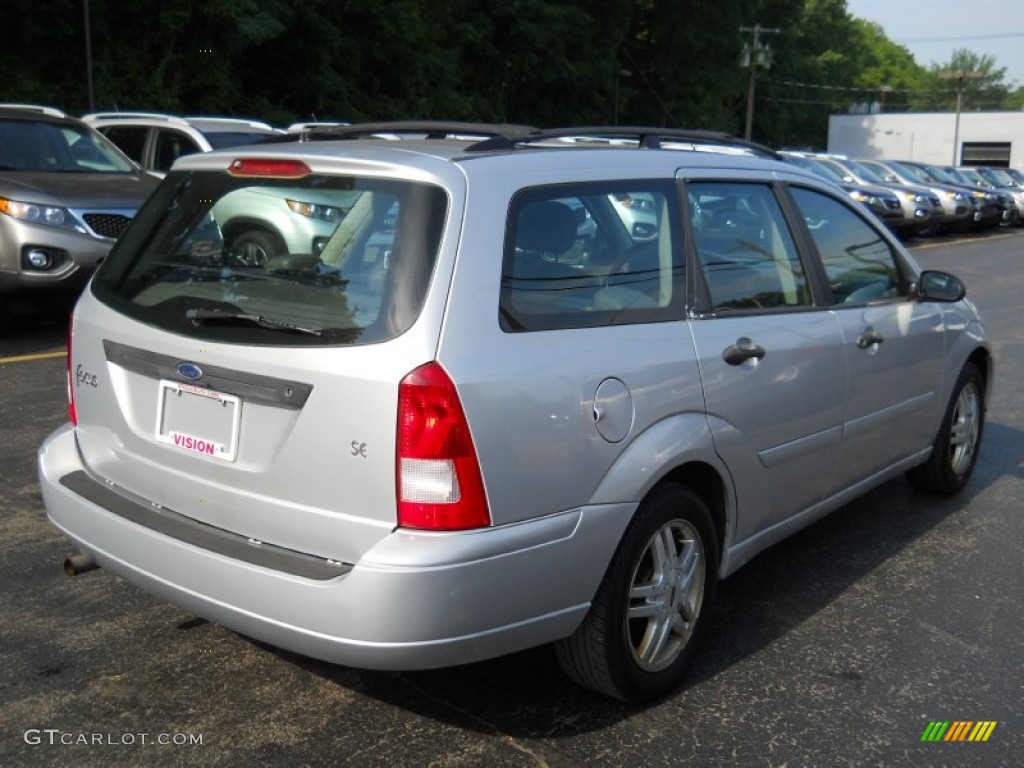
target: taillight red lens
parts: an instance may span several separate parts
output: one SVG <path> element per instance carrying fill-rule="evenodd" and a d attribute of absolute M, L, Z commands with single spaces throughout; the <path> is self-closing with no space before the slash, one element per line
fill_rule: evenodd
<path fill-rule="evenodd" d="M 72 373 L 72 348 L 74 328 L 74 316 L 72 315 L 69 321 L 67 341 L 67 381 L 68 411 L 69 419 L 73 425 L 77 425 L 78 421 L 74 397 L 74 393 Z"/>
<path fill-rule="evenodd" d="M 398 491 L 398 523 L 404 527 L 437 530 L 455 530 L 490 526 L 490 517 L 477 456 L 464 412 L 453 382 L 438 362 L 431 362 L 413 371 L 401 381 L 399 392 L 396 468 Z"/>
<path fill-rule="evenodd" d="M 311 169 L 303 162 L 289 159 L 259 158 L 238 158 L 229 165 L 228 171 L 232 176 L 249 177 L 302 178 L 312 173 Z"/>

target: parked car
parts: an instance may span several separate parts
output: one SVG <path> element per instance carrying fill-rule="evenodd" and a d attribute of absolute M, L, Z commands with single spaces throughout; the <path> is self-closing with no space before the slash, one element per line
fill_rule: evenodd
<path fill-rule="evenodd" d="M 815 160 L 849 183 L 879 185 L 893 190 L 903 205 L 905 218 L 919 222 L 919 227 L 901 234 L 908 235 L 927 234 L 942 228 L 944 220 L 944 213 L 941 202 L 936 194 L 929 187 L 913 184 L 903 184 L 897 180 L 881 176 L 859 161 L 833 155 L 816 155 Z"/>
<path fill-rule="evenodd" d="M 708 626 L 717 583 L 774 543 L 881 483 L 903 475 L 924 491 L 955 494 L 968 483 L 978 456 L 994 365 L 984 326 L 956 276 L 920 267 L 880 221 L 835 186 L 760 149 L 757 156 L 664 148 L 703 133 L 618 127 L 487 133 L 458 123 L 425 139 L 382 140 L 380 125 L 349 127 L 337 141 L 278 142 L 181 158 L 103 264 L 75 309 L 69 339 L 69 422 L 47 438 L 39 452 L 40 485 L 49 518 L 81 551 L 65 564 L 71 574 L 99 565 L 187 609 L 265 642 L 332 662 L 373 669 L 419 669 L 466 663 L 551 642 L 566 673 L 585 687 L 628 701 L 651 701 L 678 686 Z M 243 188 L 283 199 L 301 189 L 332 197 L 341 215 L 323 248 L 260 265 L 233 262 L 226 252 L 196 250 L 217 206 Z M 614 208 L 621 196 L 650 201 L 654 236 L 638 238 Z M 423 126 L 398 123 L 386 132 L 414 136 Z"/>
<path fill-rule="evenodd" d="M 953 175 L 942 167 L 926 163 L 907 161 L 890 162 L 886 165 L 895 165 L 907 172 L 942 184 L 951 185 L 963 190 L 974 199 L 976 208 L 975 223 L 984 226 L 993 226 L 1005 221 L 1007 209 L 1012 208 L 1012 199 L 999 193 L 995 194 L 990 187 L 976 185 L 967 180 Z"/>
<path fill-rule="evenodd" d="M 1003 169 L 1007 174 L 1013 178 L 1018 186 L 1024 188 L 1024 172 L 1017 169 L 1012 168 Z"/>
<path fill-rule="evenodd" d="M 54 108 L 20 104 L 0 106 L 0 314 L 6 309 L 21 310 L 52 302 L 65 303 L 71 301 L 158 182 L 140 169 L 100 135 L 81 122 Z"/>
<path fill-rule="evenodd" d="M 1009 199 L 1014 204 L 1006 206 L 1006 211 L 1001 222 L 1005 225 L 1019 225 L 1024 224 L 1024 185 L 1020 184 L 1007 169 L 993 168 L 982 166 L 973 166 L 968 168 L 986 181 L 993 189 L 997 190 Z"/>
<path fill-rule="evenodd" d="M 944 232 L 967 230 L 974 222 L 976 208 L 972 203 L 970 195 L 964 189 L 953 185 L 936 183 L 915 169 L 902 167 L 889 161 L 882 161 L 857 159 L 840 161 L 847 169 L 852 169 L 856 163 L 861 172 L 867 172 L 889 184 L 911 185 L 916 188 L 925 190 L 930 204 L 935 208 L 935 203 L 939 202 L 939 214 L 937 231 Z"/>
<path fill-rule="evenodd" d="M 983 226 L 990 227 L 998 226 L 1004 220 L 1007 210 L 1013 205 L 1009 198 L 993 188 L 981 177 L 975 173 L 951 166 L 938 166 L 941 170 L 959 183 L 971 188 L 981 211 Z"/>
<path fill-rule="evenodd" d="M 166 174 L 175 160 L 186 155 L 221 148 L 251 144 L 284 134 L 263 121 L 218 117 L 185 117 L 149 112 L 103 112 L 84 115 L 82 119 L 97 129 L 117 145 L 130 157 L 151 172 L 159 176 Z"/>
<path fill-rule="evenodd" d="M 924 210 L 919 216 L 916 210 L 906 213 L 900 199 L 894 190 L 882 186 L 872 185 L 863 185 L 846 181 L 833 169 L 819 162 L 815 157 L 797 152 L 783 151 L 779 153 L 785 160 L 825 178 L 837 185 L 851 197 L 864 205 L 894 232 L 905 237 L 919 233 L 924 226 L 923 222 Z"/>

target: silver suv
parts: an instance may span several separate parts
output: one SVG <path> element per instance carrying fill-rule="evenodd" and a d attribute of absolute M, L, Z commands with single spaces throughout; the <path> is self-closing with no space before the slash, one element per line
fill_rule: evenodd
<path fill-rule="evenodd" d="M 47 438 L 39 453 L 40 479 L 49 519 L 82 550 L 65 564 L 70 574 L 101 566 L 202 616 L 269 643 L 329 661 L 371 669 L 419 669 L 466 663 L 552 642 L 567 674 L 586 687 L 628 701 L 650 700 L 678 685 L 707 626 L 718 581 L 779 540 L 877 485 L 902 475 L 927 492 L 956 493 L 968 482 L 977 458 L 994 367 L 984 327 L 956 277 L 920 268 L 877 219 L 830 183 L 764 153 L 706 151 L 730 140 L 719 134 L 608 128 L 533 131 L 455 124 L 418 139 L 382 140 L 380 125 L 346 127 L 335 138 L 213 152 L 180 160 L 103 265 L 74 311 L 68 358 L 71 421 Z M 216 210 L 241 192 L 284 197 L 313 190 L 341 213 L 326 243 L 252 266 L 210 236 Z M 615 207 L 624 196 L 649 202 L 655 232 L 628 227 Z M 423 126 L 389 126 L 388 132 L 423 131 Z M 705 151 L 675 149 L 687 140 Z"/>
<path fill-rule="evenodd" d="M 7 307 L 31 308 L 54 298 L 68 305 L 157 184 L 104 138 L 82 122 L 52 108 L 27 105 L 0 105 L 0 314 Z"/>

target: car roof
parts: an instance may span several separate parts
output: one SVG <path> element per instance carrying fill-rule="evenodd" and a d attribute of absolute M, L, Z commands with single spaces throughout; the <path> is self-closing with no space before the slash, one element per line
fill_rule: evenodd
<path fill-rule="evenodd" d="M 313 173 L 352 173 L 353 162 L 370 174 L 413 176 L 423 180 L 450 178 L 453 171 L 461 177 L 479 162 L 493 167 L 496 163 L 523 173 L 586 174 L 593 162 L 580 162 L 579 153 L 602 153 L 601 166 L 618 168 L 623 177 L 665 176 L 679 169 L 749 171 L 768 179 L 778 173 L 810 179 L 816 184 L 828 184 L 812 174 L 783 161 L 773 150 L 720 133 L 652 128 L 593 127 L 539 130 L 528 126 L 496 126 L 484 124 L 371 123 L 275 137 L 265 142 L 184 156 L 175 162 L 175 171 L 225 171 L 239 159 L 291 159 L 304 162 Z"/>
<path fill-rule="evenodd" d="M 313 148 L 326 143 L 367 146 L 383 149 L 401 149 L 448 159 L 521 153 L 530 150 L 605 150 L 630 151 L 667 150 L 696 152 L 750 159 L 756 158 L 780 160 L 780 155 L 768 147 L 720 132 L 643 127 L 593 126 L 541 129 L 524 125 L 427 121 L 348 124 L 318 127 L 277 137 L 262 145 L 274 147 L 273 151 L 291 154 L 296 150 L 283 149 L 289 145 L 305 145 L 297 151 L 322 154 Z"/>

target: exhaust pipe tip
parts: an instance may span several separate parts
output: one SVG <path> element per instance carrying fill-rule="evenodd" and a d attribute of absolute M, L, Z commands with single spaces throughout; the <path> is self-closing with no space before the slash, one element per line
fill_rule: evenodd
<path fill-rule="evenodd" d="M 92 556 L 86 553 L 80 553 L 66 558 L 63 563 L 63 569 L 68 577 L 73 577 L 99 568 L 98 564 L 93 560 Z"/>

